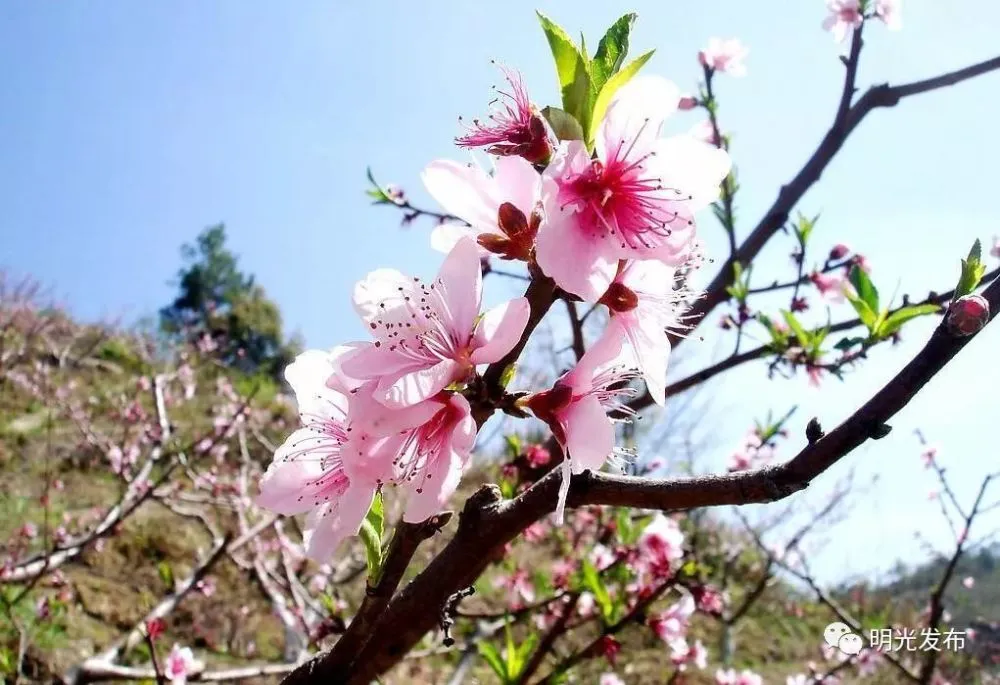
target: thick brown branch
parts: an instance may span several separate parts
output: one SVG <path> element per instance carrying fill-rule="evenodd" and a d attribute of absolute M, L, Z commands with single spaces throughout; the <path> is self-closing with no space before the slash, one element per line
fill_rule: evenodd
<path fill-rule="evenodd" d="M 942 322 L 923 349 L 869 401 L 830 433 L 803 448 L 798 455 L 781 465 L 737 473 L 660 480 L 603 473 L 585 472 L 573 478 L 568 501 L 569 506 L 597 504 L 675 511 L 702 507 L 778 501 L 808 486 L 809 482 L 870 438 L 973 338 L 952 336 Z M 456 535 L 435 559 L 392 601 L 380 625 L 386 627 L 368 643 L 374 648 L 351 675 L 350 683 L 366 683 L 392 666 L 435 625 L 437 611 L 456 590 L 471 585 L 496 555 L 526 527 L 554 510 L 561 474 L 552 471 L 515 499 L 503 502 L 496 486 L 485 486 L 466 503 Z M 1000 308 L 1000 280 L 996 280 L 983 293 L 991 305 L 991 318 Z"/>

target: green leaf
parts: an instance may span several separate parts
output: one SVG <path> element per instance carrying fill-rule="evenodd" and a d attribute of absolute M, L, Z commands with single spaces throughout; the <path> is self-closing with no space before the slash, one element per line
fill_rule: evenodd
<path fill-rule="evenodd" d="M 862 322 L 866 326 L 870 332 L 874 333 L 878 317 L 876 314 L 866 302 L 852 293 L 845 293 L 848 300 L 854 308 Z"/>
<path fill-rule="evenodd" d="M 507 683 L 509 679 L 505 662 L 501 657 L 497 648 L 491 642 L 483 641 L 477 642 L 477 648 L 480 654 L 490 667 L 496 674 L 502 683 Z"/>
<path fill-rule="evenodd" d="M 375 205 L 393 202 L 389 196 L 374 179 L 373 174 L 370 167 L 368 167 L 366 172 L 367 178 L 372 187 L 366 191 L 366 194 L 373 199 Z"/>
<path fill-rule="evenodd" d="M 953 301 L 974 291 L 979 284 L 986 270 L 986 266 L 981 261 L 981 242 L 977 239 L 974 243 L 969 253 L 968 257 L 961 262 L 962 266 L 960 279 L 952 300 Z"/>
<path fill-rule="evenodd" d="M 520 455 L 522 448 L 520 437 L 516 434 L 509 434 L 504 437 L 508 453 L 511 458 L 515 458 Z"/>
<path fill-rule="evenodd" d="M 601 578 L 596 569 L 590 561 L 585 559 L 582 564 L 583 582 L 584 586 L 594 595 L 595 601 L 600 609 L 602 617 L 607 621 L 610 619 L 614 608 L 609 594 Z"/>
<path fill-rule="evenodd" d="M 595 86 L 595 90 L 599 92 L 610 76 L 617 72 L 623 64 L 629 48 L 629 34 L 637 17 L 636 13 L 629 13 L 618 19 L 608 30 L 599 42 L 594 58 L 591 62 L 591 70 Z"/>
<path fill-rule="evenodd" d="M 788 346 L 788 338 L 786 334 L 777 328 L 773 321 L 763 313 L 757 314 L 757 320 L 766 327 L 772 339 L 770 345 L 773 349 L 782 350 Z"/>
<path fill-rule="evenodd" d="M 532 653 L 540 640 L 540 636 L 536 633 L 532 633 L 517 647 L 518 667 L 517 671 L 514 675 L 515 677 L 520 676 L 523 669 Z"/>
<path fill-rule="evenodd" d="M 886 318 L 876 332 L 877 337 L 882 338 L 886 338 L 892 335 L 901 328 L 904 323 L 914 318 L 938 312 L 941 308 L 935 304 L 922 304 L 902 308 L 893 313 Z"/>
<path fill-rule="evenodd" d="M 559 140 L 583 140 L 584 136 L 583 130 L 579 122 L 576 118 L 559 108 L 548 106 L 542 109 L 542 113 L 552 128 L 555 134 Z"/>
<path fill-rule="evenodd" d="M 858 296 L 870 309 L 874 313 L 879 311 L 879 295 L 877 290 L 869 278 L 866 272 L 856 265 L 851 268 L 849 276 L 850 283 L 853 285 Z"/>
<path fill-rule="evenodd" d="M 594 132 L 600 124 L 615 93 L 624 85 L 633 78 L 652 56 L 655 51 L 650 50 L 627 64 L 607 80 L 598 93 L 593 107 L 590 127 L 584 125 L 584 130 L 587 136 L 588 146 L 592 143 Z"/>
<path fill-rule="evenodd" d="M 819 217 L 819 214 L 811 219 L 800 213 L 794 229 L 796 236 L 801 246 L 805 247 Z"/>
<path fill-rule="evenodd" d="M 804 349 L 808 348 L 811 340 L 811 337 L 794 315 L 792 312 L 782 310 L 781 313 L 789 327 L 794 334 L 800 346 Z"/>
<path fill-rule="evenodd" d="M 368 513 L 362 523 L 360 531 L 360 536 L 365 548 L 367 560 L 368 584 L 372 586 L 376 585 L 379 579 L 383 563 L 382 538 L 384 531 L 384 514 L 382 493 L 378 491 L 375 495 Z"/>
<path fill-rule="evenodd" d="M 168 588 L 173 589 L 174 587 L 174 576 L 170 565 L 166 560 L 158 562 L 157 567 L 158 574 L 161 580 Z"/>
<path fill-rule="evenodd" d="M 591 112 L 590 107 L 592 84 L 589 72 L 589 65 L 584 55 L 564 30 L 540 12 L 536 12 L 538 16 L 555 61 L 562 95 L 563 109 L 579 121 L 584 132 L 587 133 Z"/>

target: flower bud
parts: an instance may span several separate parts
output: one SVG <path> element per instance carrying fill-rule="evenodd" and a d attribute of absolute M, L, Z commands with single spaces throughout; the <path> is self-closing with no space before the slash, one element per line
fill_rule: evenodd
<path fill-rule="evenodd" d="M 983 297 L 979 295 L 967 295 L 960 298 L 950 305 L 946 322 L 949 330 L 955 335 L 964 337 L 975 334 L 985 326 L 989 319 L 990 312 L 989 302 Z"/>
<path fill-rule="evenodd" d="M 684 111 L 691 110 L 698 106 L 698 100 L 693 96 L 686 94 L 681 96 L 677 104 L 678 109 Z"/>
<path fill-rule="evenodd" d="M 834 246 L 829 253 L 829 260 L 833 261 L 842 259 L 850 253 L 850 248 L 846 245 L 841 243 Z"/>

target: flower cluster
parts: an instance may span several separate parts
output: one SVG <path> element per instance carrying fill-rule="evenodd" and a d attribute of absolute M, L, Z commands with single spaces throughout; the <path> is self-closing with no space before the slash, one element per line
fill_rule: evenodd
<path fill-rule="evenodd" d="M 329 556 L 345 537 L 357 533 L 377 490 L 392 483 L 408 495 L 404 520 L 418 523 L 438 513 L 455 490 L 468 463 L 478 428 L 469 402 L 483 366 L 502 362 L 522 338 L 529 318 L 530 301 L 519 297 L 481 314 L 483 258 L 524 261 L 534 276 L 552 281 L 564 294 L 608 307 L 611 323 L 578 363 L 549 389 L 523 396 L 519 406 L 549 424 L 565 455 L 557 519 L 561 520 L 571 474 L 601 467 L 615 450 L 615 428 L 608 412 L 627 412 L 628 381 L 642 377 L 655 401 L 664 403 L 668 331 L 680 327 L 680 310 L 690 294 L 679 285 L 678 270 L 690 266 L 698 252 L 693 215 L 718 197 L 719 185 L 731 169 L 727 152 L 685 135 L 660 138 L 662 123 L 678 106 L 682 96 L 674 85 L 659 77 L 637 77 L 617 89 L 589 145 L 582 140 L 559 140 L 546 125 L 516 72 L 504 70 L 510 89 L 502 94 L 488 122 L 476 121 L 459 146 L 482 147 L 495 158 L 492 169 L 445 160 L 431 162 L 422 175 L 426 188 L 447 212 L 466 224 L 441 224 L 432 235 L 432 244 L 447 255 L 437 277 L 429 283 L 388 268 L 374 271 L 354 287 L 354 306 L 373 338 L 328 351 L 306 351 L 285 373 L 296 395 L 303 426 L 282 445 L 261 482 L 260 505 L 283 514 L 309 513 L 307 552 L 318 560 Z M 712 68 L 734 70 L 737 58 L 719 47 Z"/>

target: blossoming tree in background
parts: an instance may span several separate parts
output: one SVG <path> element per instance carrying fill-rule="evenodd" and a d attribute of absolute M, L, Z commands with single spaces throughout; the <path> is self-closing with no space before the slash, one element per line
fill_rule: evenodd
<path fill-rule="evenodd" d="M 646 682 L 762 684 L 765 676 L 741 663 L 733 635 L 740 623 L 771 601 L 769 589 L 779 577 L 797 577 L 829 618 L 862 632 L 877 613 L 872 606 L 842 607 L 816 584 L 801 550 L 807 534 L 842 504 L 838 493 L 795 533 L 776 544 L 767 525 L 742 518 L 747 530 L 733 531 L 686 511 L 776 501 L 800 491 L 862 443 L 886 437 L 892 417 L 992 319 L 1000 305 L 998 270 L 987 273 L 979 241 L 956 267 L 957 285 L 919 301 L 886 302 L 863 255 L 837 244 L 812 267 L 818 220 L 792 211 L 868 113 L 1000 68 L 1000 57 L 910 84 L 873 86 L 859 94 L 856 79 L 865 34 L 873 21 L 900 28 L 899 1 L 834 0 L 823 26 L 848 47 L 842 92 L 832 124 L 817 148 L 754 227 L 737 226 L 734 207 L 740 190 L 715 88 L 721 76 L 744 76 L 747 51 L 736 39 L 711 39 L 697 57 L 702 77 L 693 94 L 642 70 L 653 51 L 628 59 L 632 14 L 615 21 L 590 55 L 549 18 L 538 15 L 556 64 L 561 106 L 538 106 L 516 70 L 503 69 L 506 88 L 485 119 L 476 119 L 456 143 L 482 152 L 483 163 L 430 162 L 421 178 L 443 211 L 415 208 L 400 190 L 371 183 L 375 202 L 400 208 L 408 222 L 427 215 L 439 220 L 428 239 L 443 255 L 433 278 L 380 267 L 358 282 L 351 297 L 370 338 L 301 354 L 284 372 L 295 399 L 295 416 L 260 406 L 249 389 L 237 390 L 200 347 L 185 348 L 169 369 L 150 372 L 155 354 L 140 360 L 139 382 L 100 397 L 60 376 L 87 356 L 87 346 L 71 336 L 56 370 L 29 360 L 52 341 L 50 321 L 25 298 L 6 297 L 7 328 L 18 343 L 2 360 L 3 379 L 70 420 L 122 488 L 117 502 L 53 529 L 46 500 L 41 530 L 25 528 L 12 537 L 0 575 L 4 603 L 21 644 L 73 600 L 73 592 L 48 592 L 61 567 L 88 558 L 147 501 L 204 524 L 211 546 L 183 579 L 164 569 L 165 596 L 122 634 L 61 676 L 67 682 L 149 678 L 174 682 L 284 676 L 288 683 L 366 683 L 424 660 L 458 684 L 478 663 L 502 683 L 564 683 L 599 662 L 600 683 L 629 683 L 640 660 L 629 651 L 654 645 L 659 659 L 642 674 Z M 870 349 L 894 341 L 908 321 L 942 316 L 926 346 L 883 388 L 832 431 L 811 420 L 800 452 L 781 462 L 775 458 L 785 419 L 760 422 L 722 474 L 659 477 L 663 465 L 635 457 L 633 419 L 743 362 L 767 360 L 769 374 L 803 372 L 814 384 L 865 362 Z M 212 573 L 229 562 L 256 586 L 283 630 L 281 660 L 264 661 L 234 637 L 225 653 L 241 652 L 252 664 L 210 666 L 187 646 L 163 642 L 163 623 L 187 597 L 215 593 Z M 786 678 L 788 685 L 869 676 L 939 684 L 974 673 L 978 663 L 938 652 L 907 659 L 867 646 L 856 654 L 806 652 Z M 960 517 L 953 557 L 919 625 L 937 631 L 948 623 L 943 599 L 960 557 L 976 544 L 969 529 L 988 504 L 989 475 L 972 507 L 949 494 L 945 515 Z M 668 357 L 715 319 L 736 342 L 733 354 L 686 377 L 667 382 Z M 559 303 L 566 310 L 571 366 L 529 379 L 522 355 Z M 794 273 L 755 285 L 756 255 L 785 228 L 795 238 Z M 484 480 L 472 451 L 493 448 L 483 425 L 503 414 L 506 450 L 488 482 L 460 502 L 463 483 Z M 523 295 L 483 311 L 483 289 L 489 278 L 512 277 L 526 283 Z M 854 310 L 848 318 L 814 327 L 802 316 L 813 299 Z M 703 111 L 705 120 L 685 135 L 662 136 L 663 122 L 677 110 Z M 701 239 L 712 213 L 728 237 L 728 254 L 707 255 Z M 217 399 L 207 418 L 192 408 L 206 385 Z M 785 306 L 766 311 L 757 304 L 762 293 L 787 297 Z M 767 344 L 744 350 L 744 334 L 764 332 Z M 708 262 L 716 269 L 703 289 L 696 285 Z M 23 670 L 27 646 L 16 655 L 15 673 Z M 780 609 L 796 616 L 805 597 Z M 33 616 L 18 608 L 38 596 Z M 353 596 L 346 590 L 356 578 L 365 588 Z M 126 431 L 106 419 L 109 405 Z M 149 659 L 128 662 L 140 648 Z M 939 275 L 945 288 L 956 274 Z"/>

